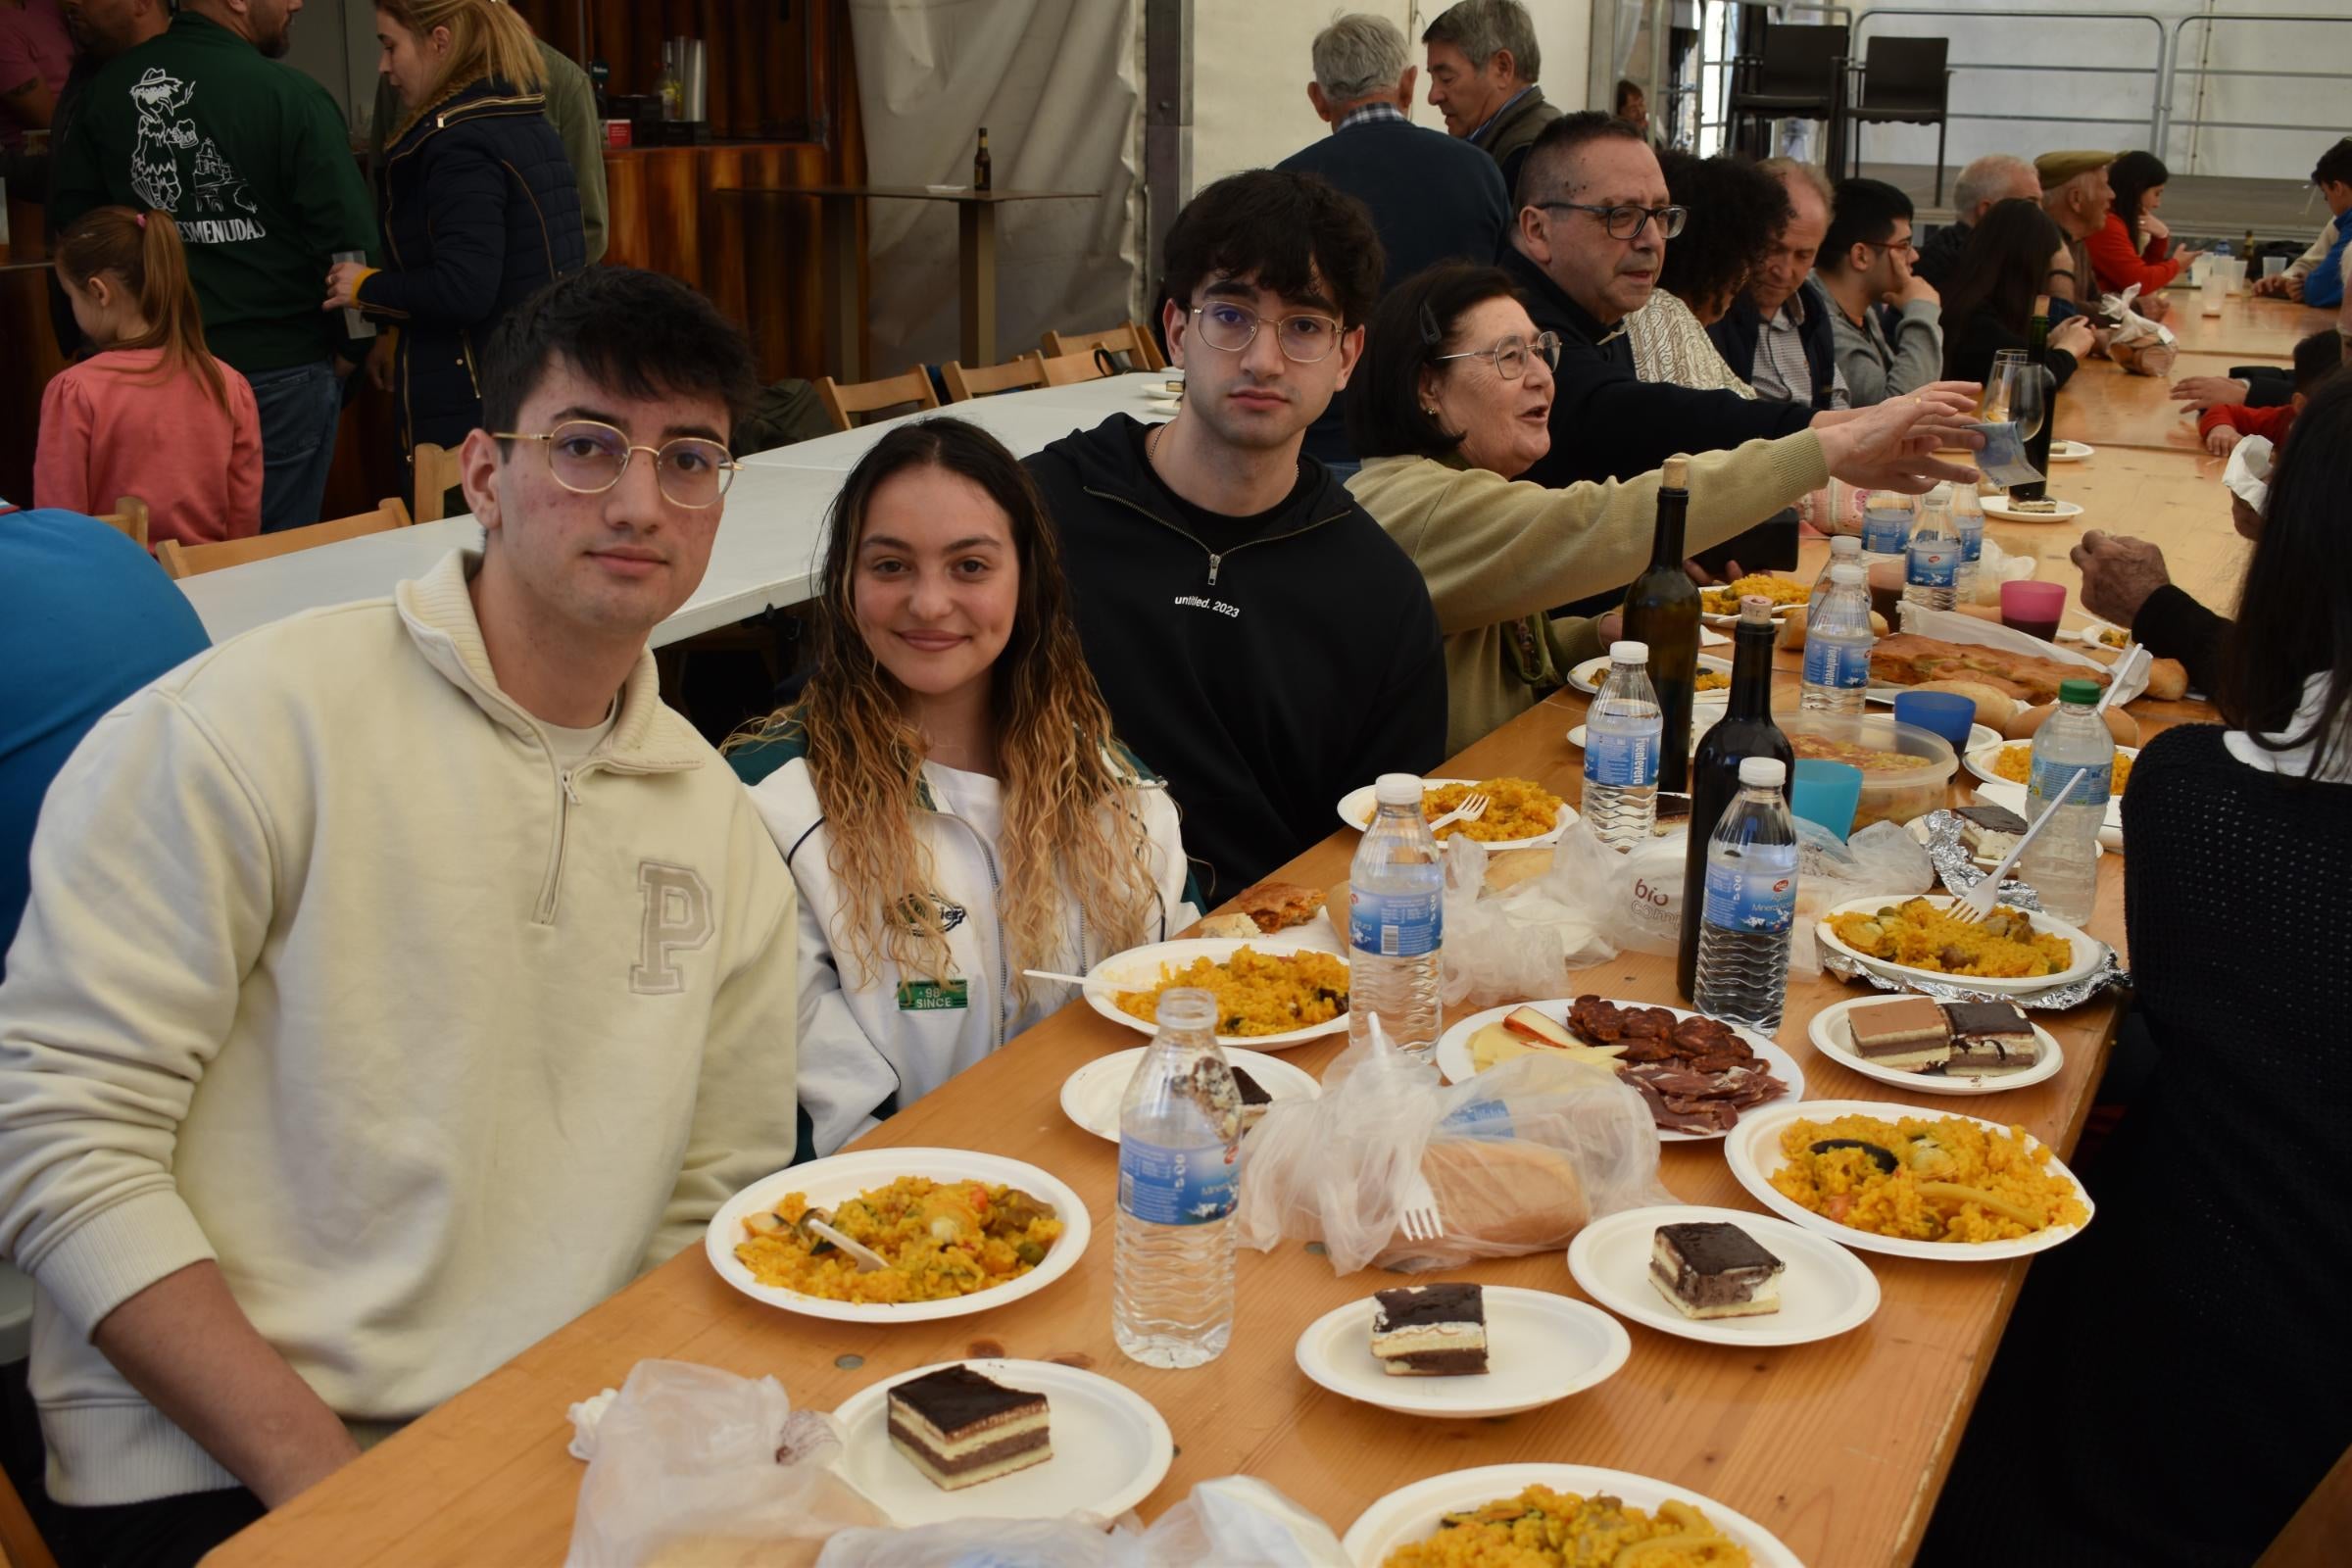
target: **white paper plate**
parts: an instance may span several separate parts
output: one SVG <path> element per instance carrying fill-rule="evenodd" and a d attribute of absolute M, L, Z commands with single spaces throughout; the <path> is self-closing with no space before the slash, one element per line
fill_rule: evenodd
<path fill-rule="evenodd" d="M 1143 989 L 1156 983 L 1162 966 L 1178 967 L 1203 956 L 1222 962 L 1246 946 L 1261 954 L 1288 955 L 1310 952 L 1332 957 L 1329 947 L 1275 934 L 1253 938 L 1193 938 L 1148 945 L 1106 957 L 1089 970 L 1084 999 L 1102 1016 L 1148 1035 L 1155 1033 L 1155 1024 L 1121 1010 L 1115 1004 L 1114 992 Z M 1265 1036 L 1218 1036 L 1219 1044 L 1256 1051 L 1278 1050 L 1348 1029 L 1348 1011 L 1343 1008 L 1331 1021 Z"/>
<path fill-rule="evenodd" d="M 1298 1365 L 1311 1381 L 1348 1397 L 1400 1413 L 1446 1418 L 1495 1417 L 1537 1408 L 1595 1386 L 1616 1373 L 1631 1355 L 1631 1338 L 1615 1319 L 1587 1303 L 1551 1292 L 1489 1285 L 1483 1291 L 1489 1345 L 1489 1369 L 1485 1374 L 1452 1376 L 1391 1376 L 1368 1348 L 1377 1302 L 1369 1297 L 1336 1308 L 1305 1328 L 1295 1346 Z"/>
<path fill-rule="evenodd" d="M 1702 589 L 1701 610 L 1702 623 L 1719 627 L 1733 627 L 1740 617 L 1737 607 L 1727 612 L 1705 610 Z M 1791 611 L 1806 608 L 1806 602 L 1773 605 L 1768 614 L 1775 625 L 1786 619 Z M 1792 582 L 1800 582 L 1804 580 L 1786 573 L 1766 573 Z"/>
<path fill-rule="evenodd" d="M 1838 1003 L 1817 1012 L 1808 1024 L 1808 1039 L 1823 1054 L 1858 1074 L 1910 1091 L 1954 1096 L 1982 1096 L 2022 1088 L 2045 1081 L 2063 1069 L 2063 1054 L 2056 1037 L 2029 1018 L 2041 1052 L 2035 1065 L 2019 1073 L 1993 1075 L 1925 1074 L 1889 1067 L 1863 1057 L 1853 1050 L 1845 1021 L 1850 1012 L 1904 999 L 1869 996 Z"/>
<path fill-rule="evenodd" d="M 2031 747 L 2031 741 L 2012 741 L 2004 740 L 1992 745 L 1973 748 L 1963 760 L 1969 772 L 1983 783 L 2003 792 L 2014 792 L 2015 800 L 2002 799 L 1996 803 L 2006 805 L 2026 816 L 2027 786 L 2000 776 L 1993 768 L 1994 758 L 2002 747 L 2014 745 Z M 2123 829 L 2122 795 L 2111 793 L 2106 808 L 2105 828 L 2120 835 Z M 2136 760 L 2138 748 L 2119 745 L 2116 749 L 2117 756 Z M 1985 790 L 1980 786 L 1979 793 L 1985 794 Z"/>
<path fill-rule="evenodd" d="M 1977 796 L 1985 803 L 2003 806 L 2022 816 L 2027 814 L 2027 787 L 2005 780 L 1988 782 L 1981 780 L 1975 787 Z M 2107 818 L 2102 826 L 2098 841 L 2102 848 L 2120 853 L 2125 848 L 2120 801 L 2111 795 Z"/>
<path fill-rule="evenodd" d="M 2054 513 L 2020 513 L 2013 511 L 2006 496 L 1987 496 L 1983 499 L 1983 511 L 1987 518 L 2005 522 L 2041 524 L 2063 522 L 2082 515 L 2084 510 L 2081 505 L 2063 500 L 2057 500 Z"/>
<path fill-rule="evenodd" d="M 2063 936 L 2073 949 L 2074 961 L 2067 969 L 2054 975 L 2017 978 L 1995 978 L 1953 975 L 1887 961 L 1860 953 L 1834 935 L 1828 917 L 1846 912 L 1866 912 L 1918 896 L 1938 906 L 1947 906 L 1958 901 L 1950 894 L 1914 895 L 1887 895 L 1845 901 L 1825 911 L 1816 924 L 1816 938 L 1829 949 L 1853 959 L 1872 971 L 1898 979 L 1913 977 L 1984 992 L 2023 995 L 2072 984 L 2093 974 L 2107 952 L 2106 945 L 2076 927 L 2043 912 L 2030 911 L 2036 930 Z"/>
<path fill-rule="evenodd" d="M 1163 1480 L 1173 1460 L 1173 1437 L 1164 1419 L 1144 1396 L 1100 1374 L 1052 1362 L 979 1358 L 921 1367 L 866 1386 L 832 1412 L 843 1429 L 845 1450 L 837 1471 L 902 1528 L 959 1518 L 1053 1519 L 1077 1510 L 1108 1520 L 1141 1502 Z M 1046 1395 L 1054 1457 L 1031 1468 L 955 1492 L 938 1488 L 891 1446 L 888 1435 L 888 1389 L 898 1384 L 956 1363 L 965 1365 L 1008 1387 Z"/>
<path fill-rule="evenodd" d="M 1520 1005 L 1529 1005 L 1564 1025 L 1573 999 L 1557 999 L 1494 1006 L 1454 1022 L 1442 1033 L 1435 1051 L 1435 1059 L 1447 1083 L 1460 1083 L 1476 1075 L 1469 1053 L 1469 1039 L 1487 1024 L 1497 1023 Z M 1734 1025 L 1734 1030 L 1787 1087 L 1787 1094 L 1762 1103 L 1773 1104 L 1802 1099 L 1805 1091 L 1804 1071 L 1793 1056 L 1768 1038 L 1751 1029 Z M 1661 1142 L 1696 1142 L 1720 1140 L 1725 1134 L 1704 1134 L 1659 1128 Z M 1626 1007 L 1663 1005 L 1653 1003 L 1609 999 Z M 1678 1019 L 1697 1015 L 1688 1009 L 1667 1007 Z M 1742 1119 L 1758 1107 L 1741 1111 Z"/>
<path fill-rule="evenodd" d="M 1611 663 L 1609 657 L 1604 655 L 1579 662 L 1568 673 L 1568 685 L 1587 696 L 1596 695 Z M 1729 675 L 1733 667 L 1732 661 L 1719 656 L 1699 655 L 1697 662 L 1700 669 L 1711 669 Z M 1718 690 L 1694 693 L 1693 703 L 1728 703 L 1729 687 Z"/>
<path fill-rule="evenodd" d="M 1882 1295 L 1873 1271 L 1844 1247 L 1788 1221 L 1736 1209 L 1684 1205 L 1665 1205 L 1619 1212 L 1592 1223 L 1575 1238 L 1567 1251 L 1567 1264 L 1578 1285 L 1606 1308 L 1660 1332 L 1704 1343 L 1762 1348 L 1809 1343 L 1841 1335 L 1867 1321 L 1877 1311 Z M 1780 1312 L 1752 1317 L 1694 1320 L 1673 1307 L 1650 1280 L 1654 1232 L 1664 1224 L 1721 1222 L 1737 1225 L 1783 1261 Z"/>
<path fill-rule="evenodd" d="M 1350 791 L 1338 802 L 1337 809 L 1343 824 L 1361 833 L 1367 829 L 1376 811 L 1376 785 L 1365 785 Z M 1487 842 L 1486 847 L 1490 854 L 1513 850 L 1553 845 L 1576 820 L 1579 813 L 1563 800 L 1552 831 L 1534 837 Z M 1424 778 L 1424 793 L 1449 785 L 1474 786 L 1483 781 L 1475 779 Z"/>
<path fill-rule="evenodd" d="M 1746 1547 L 1755 1568 L 1803 1568 L 1799 1558 L 1768 1530 L 1745 1515 L 1691 1489 L 1642 1475 L 1585 1465 L 1533 1462 L 1477 1467 L 1432 1477 L 1390 1493 L 1363 1510 L 1347 1532 L 1342 1546 L 1356 1568 L 1377 1568 L 1397 1547 L 1428 1540 L 1439 1531 L 1444 1515 L 1514 1495 L 1535 1485 L 1587 1496 L 1603 1493 L 1649 1511 L 1670 1500 L 1681 1500 L 1698 1508 L 1712 1525 Z"/>
<path fill-rule="evenodd" d="M 1127 1085 L 1148 1047 L 1135 1047 L 1093 1059 L 1067 1077 L 1060 1092 L 1060 1108 L 1083 1130 L 1116 1144 L 1119 1140 L 1119 1107 Z M 1320 1084 L 1305 1071 L 1275 1057 L 1237 1048 L 1221 1048 L 1230 1067 L 1246 1069 L 1277 1102 L 1293 1099 L 1313 1099 L 1320 1095 Z"/>
<path fill-rule="evenodd" d="M 726 1201 L 706 1227 L 706 1254 L 723 1281 L 753 1298 L 808 1316 L 859 1323 L 906 1323 L 976 1314 L 1030 1296 L 1071 1271 L 1088 1245 L 1092 1224 L 1086 1204 L 1070 1187 L 1043 1169 L 1012 1158 L 972 1151 L 933 1148 L 885 1148 L 836 1155 L 786 1169 L 756 1182 Z M 1066 1229 L 1040 1266 L 1004 1285 L 952 1299 L 905 1303 L 864 1303 L 825 1299 L 760 1283 L 733 1253 L 746 1235 L 741 1221 L 748 1215 L 770 1208 L 789 1193 L 806 1193 L 812 1205 L 829 1208 L 910 1174 L 944 1181 L 972 1179 L 1019 1188 L 1052 1207 Z"/>
<path fill-rule="evenodd" d="M 2092 618 L 2080 628 L 2062 629 L 2057 634 L 2057 641 L 2079 643 L 2087 648 L 2096 648 L 2121 656 L 2123 644 L 2110 644 L 2100 640 L 2101 632 L 2118 632 L 2129 642 L 2129 631 L 2098 618 Z"/>
<path fill-rule="evenodd" d="M 1786 1124 L 1801 1117 L 1825 1123 L 1850 1113 L 1891 1121 L 1907 1116 L 1932 1120 L 1956 1116 L 1954 1112 L 1910 1105 L 1855 1101 L 1826 1101 L 1765 1107 L 1743 1120 L 1725 1144 L 1726 1160 L 1741 1186 L 1778 1215 L 1858 1250 L 1948 1262 L 2001 1261 L 2049 1250 L 2078 1234 L 2082 1227 L 2050 1227 L 2026 1238 L 1978 1244 L 1931 1242 L 1882 1236 L 1849 1228 L 1804 1208 L 1781 1194 L 1768 1178 L 1786 1163 L 1778 1143 Z M 2045 1170 L 2074 1185 L 2087 1214 L 2095 1216 L 2095 1206 L 2080 1180 L 2053 1154 Z M 1959 1117 L 1994 1131 L 2007 1131 L 2004 1124 L 1977 1117 Z"/>
<path fill-rule="evenodd" d="M 2095 448 L 2083 442 L 2060 439 L 2052 439 L 2048 455 L 2051 462 L 2082 462 L 2095 455 Z"/>

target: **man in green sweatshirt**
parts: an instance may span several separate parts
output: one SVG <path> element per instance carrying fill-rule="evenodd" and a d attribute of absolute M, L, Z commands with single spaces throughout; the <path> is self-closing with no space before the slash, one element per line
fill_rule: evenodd
<path fill-rule="evenodd" d="M 60 227 L 93 208 L 112 203 L 172 214 L 186 249 L 210 349 L 251 382 L 259 411 L 264 453 L 263 528 L 272 530 L 318 522 L 335 445 L 342 376 L 363 355 L 342 332 L 342 314 L 320 311 L 327 271 L 338 252 L 375 253 L 378 243 L 371 202 L 350 149 L 344 120 L 323 85 L 281 62 L 298 0 L 184 0 L 169 30 L 119 55 L 94 77 L 56 160 L 53 213 Z"/>

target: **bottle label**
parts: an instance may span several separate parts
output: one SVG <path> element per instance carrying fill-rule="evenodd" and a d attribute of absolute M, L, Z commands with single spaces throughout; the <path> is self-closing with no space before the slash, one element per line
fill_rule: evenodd
<path fill-rule="evenodd" d="M 2087 774 L 2067 798 L 2066 806 L 2096 806 L 2104 809 L 2111 793 L 2112 763 L 2092 764 L 2057 761 L 2035 755 L 2031 763 L 2029 806 L 2035 816 L 2065 788 L 2070 777 L 2079 770 Z"/>
<path fill-rule="evenodd" d="M 1118 1201 L 1123 1212 L 1147 1223 L 1169 1225 L 1199 1225 L 1225 1219 L 1235 1210 L 1238 1195 L 1238 1149 L 1215 1143 L 1193 1147 L 1162 1147 L 1123 1137 L 1119 1146 Z"/>
<path fill-rule="evenodd" d="M 1910 515 L 1906 511 L 1866 511 L 1862 535 L 1862 547 L 1866 552 L 1885 555 L 1897 554 L 1903 552 L 1909 533 Z"/>
<path fill-rule="evenodd" d="M 1352 950 L 1384 957 L 1420 957 L 1440 951 L 1443 922 L 1442 892 L 1434 889 L 1426 894 L 1379 894 L 1350 888 L 1349 905 L 1349 937 Z"/>
<path fill-rule="evenodd" d="M 1862 688 L 1869 684 L 1871 645 L 1836 642 L 1809 636 L 1804 654 L 1802 679 L 1806 684 L 1837 689 Z"/>
<path fill-rule="evenodd" d="M 1933 541 L 1912 540 L 1908 554 L 1907 581 L 1910 585 L 1931 588 L 1949 588 L 1955 583 L 1960 555 L 1957 541 L 1948 538 Z"/>
<path fill-rule="evenodd" d="M 1658 778 L 1663 723 L 1660 719 L 1648 721 L 1637 730 L 1607 732 L 1588 723 L 1584 772 L 1589 785 L 1653 787 Z"/>
<path fill-rule="evenodd" d="M 1797 847 L 1750 844 L 1734 864 L 1717 863 L 1711 857 L 1707 867 L 1702 917 L 1708 926 L 1748 934 L 1778 934 L 1788 932 L 1793 923 L 1797 878 Z"/>
<path fill-rule="evenodd" d="M 1513 1134 L 1513 1120 L 1507 1103 L 1494 1100 L 1480 1100 L 1465 1103 L 1449 1113 L 1437 1125 L 1440 1132 L 1458 1136 L 1492 1139 L 1509 1139 Z"/>

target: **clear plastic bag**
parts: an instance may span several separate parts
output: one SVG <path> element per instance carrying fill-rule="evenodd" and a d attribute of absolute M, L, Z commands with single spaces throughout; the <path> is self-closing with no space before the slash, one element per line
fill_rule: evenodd
<path fill-rule="evenodd" d="M 906 1530 L 857 1529 L 836 1534 L 818 1560 L 818 1568 L 1194 1568 L 1206 1563 L 1225 1568 L 1350 1568 L 1338 1539 L 1323 1522 L 1263 1482 L 1244 1475 L 1206 1481 L 1147 1530 L 1136 1526 L 1132 1513 L 1107 1530 L 1082 1517 L 1052 1521 L 961 1520 Z"/>
<path fill-rule="evenodd" d="M 1457 835 L 1447 841 L 1441 995 L 1448 1013 L 1476 1011 L 1507 1000 L 1555 994 L 1568 970 L 1607 960 L 1619 950 L 1600 928 L 1601 906 L 1585 893 L 1591 872 L 1579 851 L 1592 840 L 1579 828 L 1571 828 L 1554 849 L 1552 869 L 1499 894 L 1485 889 L 1488 851 L 1476 841 Z"/>
<path fill-rule="evenodd" d="M 1823 972 L 1814 928 L 1818 919 L 1836 905 L 1861 898 L 1884 896 L 1898 898 L 1928 891 L 1936 884 L 1934 865 L 1927 853 L 1906 828 L 1889 821 L 1876 822 L 1843 841 L 1813 821 L 1796 819 L 1800 859 L 1797 902 L 1789 956 L 1790 975 L 1807 979 Z"/>
<path fill-rule="evenodd" d="M 1674 1200 L 1657 1180 L 1658 1147 L 1649 1110 L 1637 1092 L 1604 1069 L 1553 1056 L 1527 1056 L 1503 1063 L 1461 1084 L 1443 1088 L 1437 1067 L 1395 1050 L 1376 1032 L 1342 1054 L 1326 1072 L 1319 1099 L 1277 1102 L 1243 1146 L 1236 1232 L 1244 1245 L 1267 1251 L 1284 1240 L 1321 1242 L 1336 1275 L 1374 1265 L 1415 1272 L 1563 1247 L 1589 1220 L 1617 1210 Z M 1443 1216 L 1445 1234 L 1431 1242 L 1411 1242 L 1397 1231 L 1398 1216 L 1416 1180 L 1428 1182 Z"/>
<path fill-rule="evenodd" d="M 676 1361 L 640 1361 L 609 1406 L 595 1399 L 574 1407 L 574 1451 L 588 1455 L 564 1568 L 805 1568 L 815 1561 L 823 1542 L 841 1528 L 881 1523 L 882 1515 L 832 1469 L 842 1449 L 831 1418 L 810 1411 L 793 1412 L 784 1389 L 771 1377 L 748 1380 L 715 1368 Z"/>

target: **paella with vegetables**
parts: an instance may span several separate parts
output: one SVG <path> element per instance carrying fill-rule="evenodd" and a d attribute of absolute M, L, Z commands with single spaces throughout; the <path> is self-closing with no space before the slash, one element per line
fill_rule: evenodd
<path fill-rule="evenodd" d="M 1723 1534 L 1692 1504 L 1672 1498 L 1651 1511 L 1600 1493 L 1588 1496 L 1535 1485 L 1517 1494 L 1444 1516 L 1437 1535 L 1391 1551 L 1381 1568 L 1747 1568 L 1752 1557 L 1740 1543 Z"/>
<path fill-rule="evenodd" d="M 948 1299 L 994 1288 L 1026 1274 L 1043 1262 L 1065 1229 L 1053 1207 L 1016 1188 L 973 1180 L 942 1181 L 907 1175 L 849 1200 L 830 1212 L 811 1206 L 805 1193 L 789 1193 L 771 1208 L 745 1217 L 746 1236 L 734 1253 L 760 1284 L 826 1299 L 867 1303 L 900 1303 Z M 867 1272 L 830 1242 L 807 1228 L 812 1218 L 881 1255 L 888 1267 Z"/>
<path fill-rule="evenodd" d="M 2019 979 L 2065 973 L 2075 962 L 2074 947 L 2065 936 L 2037 929 L 2027 911 L 2000 905 L 1980 924 L 1955 918 L 1949 909 L 1920 897 L 1873 909 L 1833 913 L 1826 922 L 1837 938 L 1857 953 L 1882 961 L 1937 973 L 1984 978 Z"/>
<path fill-rule="evenodd" d="M 1244 945 L 1222 961 L 1203 956 L 1182 965 L 1160 964 L 1157 979 L 1147 988 L 1119 991 L 1114 998 L 1117 1009 L 1139 1019 L 1155 1022 L 1158 998 L 1172 988 L 1192 988 L 1211 991 L 1217 1005 L 1216 1034 L 1222 1037 L 1257 1037 L 1277 1035 L 1333 1021 L 1348 1008 L 1348 971 L 1345 962 L 1331 955 L 1313 951 L 1270 955 Z"/>
<path fill-rule="evenodd" d="M 1771 1186 L 1791 1201 L 1841 1226 L 1882 1236 L 1918 1241 L 1975 1244 L 2026 1238 L 2049 1228 L 2085 1224 L 2089 1213 L 2074 1182 L 2050 1170 L 2051 1152 L 2015 1126 L 1996 1130 L 1965 1117 L 1903 1117 L 1897 1120 L 1846 1114 L 1830 1121 L 1797 1118 L 1780 1132 L 1780 1150 L 1787 1162 L 1770 1175 Z"/>

